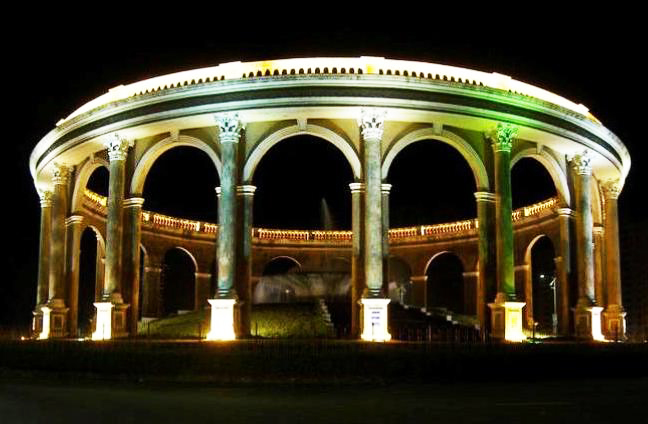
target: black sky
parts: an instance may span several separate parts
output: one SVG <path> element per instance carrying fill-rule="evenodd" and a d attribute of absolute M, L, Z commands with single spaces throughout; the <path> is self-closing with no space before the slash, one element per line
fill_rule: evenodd
<path fill-rule="evenodd" d="M 458 11 L 422 11 L 412 4 L 403 16 L 371 16 L 364 13 L 353 16 L 350 11 L 332 13 L 342 8 L 342 4 L 320 4 L 331 12 L 317 15 L 308 3 L 289 11 L 298 17 L 278 21 L 268 10 L 182 10 L 184 6 L 149 15 L 147 10 L 134 14 L 128 9 L 103 15 L 69 17 L 68 10 L 41 11 L 38 17 L 24 11 L 12 16 L 18 26 L 3 30 L 5 117 L 3 148 L 3 181 L 9 189 L 4 201 L 5 229 L 4 277 L 0 281 L 0 326 L 28 322 L 34 300 L 38 246 L 39 202 L 28 169 L 28 157 L 33 147 L 57 122 L 79 106 L 115 86 L 163 74 L 226 62 L 307 56 L 350 56 L 371 55 L 458 65 L 489 72 L 496 71 L 559 93 L 573 101 L 583 103 L 628 146 L 634 163 L 620 202 L 621 220 L 638 221 L 647 217 L 641 206 L 643 184 L 648 180 L 643 161 L 647 151 L 643 132 L 646 92 L 641 58 L 645 53 L 645 30 L 637 24 L 640 15 L 630 10 L 547 10 L 515 16 L 511 10 Z"/>

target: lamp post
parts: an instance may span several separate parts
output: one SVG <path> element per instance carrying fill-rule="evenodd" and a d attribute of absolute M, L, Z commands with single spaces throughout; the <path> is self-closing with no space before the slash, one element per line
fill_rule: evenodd
<path fill-rule="evenodd" d="M 552 322 L 552 332 L 555 337 L 558 333 L 558 323 L 557 308 L 556 285 L 557 278 L 554 276 L 549 285 L 552 290 L 553 298 Z"/>

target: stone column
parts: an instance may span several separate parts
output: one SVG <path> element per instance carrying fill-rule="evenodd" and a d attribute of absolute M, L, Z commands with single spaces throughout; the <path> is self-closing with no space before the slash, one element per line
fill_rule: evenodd
<path fill-rule="evenodd" d="M 43 330 L 43 312 L 41 308 L 45 305 L 48 299 L 49 283 L 49 259 L 50 251 L 51 223 L 52 191 L 43 191 L 39 193 L 41 209 L 40 229 L 39 252 L 38 277 L 37 285 L 36 304 L 33 312 L 32 335 L 35 337 L 39 337 Z"/>
<path fill-rule="evenodd" d="M 494 337 L 511 341 L 522 341 L 525 337 L 522 330 L 522 309 L 526 303 L 516 301 L 514 266 L 514 254 L 512 212 L 511 177 L 510 171 L 511 167 L 510 157 L 513 141 L 517 134 L 517 127 L 509 124 L 498 124 L 496 130 L 496 138 L 493 145 L 494 153 L 496 200 L 496 229 L 497 251 L 497 294 L 494 303 L 489 304 L 492 314 L 491 326 Z"/>
<path fill-rule="evenodd" d="M 121 290 L 122 282 L 121 272 L 122 268 L 123 212 L 125 177 L 125 162 L 131 142 L 122 138 L 117 134 L 113 134 L 106 142 L 110 164 L 109 171 L 109 193 L 107 201 L 106 248 L 104 279 L 103 289 L 100 302 L 94 302 L 97 309 L 96 329 L 92 336 L 92 340 L 103 340 L 127 336 L 126 311 L 129 305 L 124 303 Z"/>
<path fill-rule="evenodd" d="M 388 332 L 388 308 L 389 298 L 385 297 L 382 289 L 383 283 L 382 222 L 381 169 L 381 145 L 384 127 L 384 111 L 372 109 L 362 111 L 361 122 L 361 129 L 364 151 L 363 161 L 366 187 L 365 196 L 365 233 L 364 256 L 365 276 L 367 288 L 362 300 L 363 308 L 363 332 L 362 336 L 363 340 L 380 341 L 390 340 L 391 336 Z"/>
<path fill-rule="evenodd" d="M 364 242 L 364 231 L 363 220 L 364 210 L 363 206 L 364 184 L 358 182 L 349 184 L 351 193 L 352 211 L 352 250 L 351 273 L 351 337 L 359 338 L 361 329 L 361 313 L 360 302 L 364 291 L 366 287 L 364 279 L 363 251 L 362 247 Z"/>
<path fill-rule="evenodd" d="M 593 221 L 591 207 L 591 180 L 592 170 L 590 162 L 591 160 L 587 151 L 580 155 L 576 155 L 571 161 L 574 179 L 576 212 L 576 257 L 578 281 L 578 300 L 574 311 L 575 319 L 575 332 L 577 337 L 584 338 L 602 339 L 601 328 L 601 307 L 595 304 L 594 278 Z"/>
<path fill-rule="evenodd" d="M 556 247 L 558 256 L 555 258 L 556 270 L 556 286 L 557 308 L 556 312 L 558 321 L 558 331 L 560 336 L 568 336 L 570 332 L 570 301 L 569 288 L 572 281 L 572 277 L 571 226 L 574 216 L 573 210 L 567 208 L 562 208 L 555 210 L 559 217 L 560 237 L 560 245 Z"/>
<path fill-rule="evenodd" d="M 122 274 L 124 283 L 129 289 L 130 314 L 129 327 L 129 332 L 136 335 L 138 326 L 140 306 L 140 263 L 141 221 L 142 207 L 144 202 L 144 198 L 134 197 L 133 198 L 125 199 L 123 203 L 124 217 L 124 249 L 122 259 Z"/>
<path fill-rule="evenodd" d="M 78 299 L 80 255 L 80 245 L 83 228 L 84 217 L 77 215 L 73 215 L 66 219 L 66 267 L 67 303 L 69 307 L 68 322 L 68 331 L 70 336 L 77 337 L 78 327 Z"/>
<path fill-rule="evenodd" d="M 389 298 L 389 231 L 390 227 L 389 216 L 389 196 L 392 185 L 384 183 L 381 186 L 382 221 L 382 243 L 383 265 L 383 293 Z"/>
<path fill-rule="evenodd" d="M 238 337 L 251 337 L 251 315 L 252 293 L 251 285 L 252 259 L 252 237 L 253 215 L 253 200 L 256 187 L 252 185 L 242 185 L 237 187 L 237 195 L 239 199 L 240 213 L 240 223 L 237 238 L 240 242 L 238 249 L 239 253 L 236 261 L 237 267 L 237 290 L 239 301 L 239 327 L 236 332 Z"/>
<path fill-rule="evenodd" d="M 64 165 L 55 165 L 53 180 L 54 186 L 51 215 L 51 231 L 49 269 L 49 298 L 47 306 L 42 308 L 43 314 L 43 330 L 38 338 L 59 337 L 67 336 L 67 321 L 68 309 L 65 304 L 65 240 L 66 232 L 65 223 L 68 200 L 67 194 L 70 169 Z"/>
<path fill-rule="evenodd" d="M 626 313 L 622 304 L 622 299 L 620 265 L 619 239 L 618 216 L 618 197 L 621 191 L 621 186 L 618 180 L 610 180 L 603 183 L 601 187 L 605 198 L 605 282 L 607 290 L 607 305 L 604 313 L 605 325 L 605 335 L 608 340 L 625 340 L 625 330 L 626 332 L 625 319 Z"/>
<path fill-rule="evenodd" d="M 496 198 L 494 194 L 489 192 L 476 192 L 475 196 L 477 204 L 477 211 L 479 242 L 478 283 L 476 307 L 482 335 L 485 335 L 489 328 L 487 305 L 487 299 L 495 298 L 496 294 L 496 249 L 495 226 L 495 204 Z"/>
<path fill-rule="evenodd" d="M 607 304 L 606 299 L 606 288 L 604 284 L 604 263 L 603 265 L 604 257 L 604 230 L 602 226 L 593 226 L 593 244 L 594 266 L 595 296 L 595 301 L 596 305 L 603 305 Z"/>
<path fill-rule="evenodd" d="M 211 305 L 211 325 L 207 340 L 235 340 L 234 304 L 236 304 L 237 296 L 234 283 L 236 270 L 236 191 L 238 177 L 237 156 L 238 144 L 241 128 L 241 123 L 237 114 L 223 114 L 216 117 L 217 124 L 220 130 L 219 136 L 222 165 L 220 198 L 218 203 L 219 213 L 219 223 L 217 239 L 218 283 L 216 298 L 208 300 Z"/>

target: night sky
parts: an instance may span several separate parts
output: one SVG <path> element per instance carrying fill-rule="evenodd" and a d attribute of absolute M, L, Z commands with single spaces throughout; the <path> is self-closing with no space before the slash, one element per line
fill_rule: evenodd
<path fill-rule="evenodd" d="M 39 140 L 63 117 L 114 86 L 177 71 L 237 61 L 316 56 L 372 56 L 442 63 L 490 72 L 495 71 L 547 89 L 586 106 L 627 145 L 634 162 L 620 201 L 621 222 L 635 222 L 647 219 L 641 203 L 642 186 L 648 179 L 645 162 L 646 140 L 639 127 L 644 123 L 645 71 L 638 61 L 645 52 L 645 33 L 635 24 L 632 11 L 607 10 L 582 20 L 575 12 L 556 11 L 512 20 L 500 11 L 493 19 L 478 13 L 475 18 L 461 16 L 444 24 L 442 14 L 413 22 L 408 20 L 331 16 L 324 26 L 318 22 L 299 24 L 299 20 L 277 22 L 268 16 L 253 18 L 244 13 L 196 16 L 187 24 L 170 9 L 165 17 L 140 14 L 81 18 L 62 18 L 63 11 L 37 17 L 22 15 L 21 29 L 3 34 L 5 60 L 3 66 L 6 116 L 3 146 L 5 195 L 5 233 L 4 274 L 0 282 L 0 327 L 29 323 L 35 297 L 38 249 L 39 201 L 28 170 L 28 155 Z M 278 144 L 260 164 L 254 179 L 258 189 L 255 199 L 255 225 L 270 227 L 322 227 L 322 198 L 330 209 L 334 228 L 349 228 L 348 185 L 352 173 L 339 152 L 326 143 L 307 137 Z M 391 226 L 413 225 L 474 217 L 474 184 L 467 165 L 441 143 L 417 143 L 396 160 L 388 181 L 394 184 Z M 159 184 L 145 186 L 146 209 L 203 220 L 215 220 L 213 189 L 219 180 L 200 152 L 177 150 L 152 170 Z M 530 165 L 514 169 L 514 180 L 537 181 L 536 185 L 514 186 L 514 206 L 546 197 L 554 190 L 547 176 Z M 303 164 L 307 177 L 295 179 L 301 170 L 284 166 L 302 149 L 312 149 L 320 160 Z M 411 189 L 425 187 L 424 193 L 416 198 Z M 182 190 L 190 181 L 197 182 L 194 190 Z M 294 195 L 314 187 L 312 196 Z M 611 23 L 622 21 L 625 25 L 612 29 Z M 372 23 L 369 28 L 360 26 L 359 21 Z M 435 162 L 422 158 L 443 158 Z"/>

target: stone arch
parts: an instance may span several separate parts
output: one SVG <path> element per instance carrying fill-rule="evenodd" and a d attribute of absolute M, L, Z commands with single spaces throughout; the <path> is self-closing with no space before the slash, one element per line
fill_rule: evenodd
<path fill-rule="evenodd" d="M 520 159 L 527 158 L 532 158 L 541 163 L 550 175 L 553 181 L 561 203 L 571 208 L 571 197 L 567 180 L 567 177 L 563 169 L 553 156 L 543 149 L 539 153 L 537 149 L 530 148 L 519 151 L 511 160 L 511 169 Z"/>
<path fill-rule="evenodd" d="M 298 135 L 311 135 L 325 140 L 331 143 L 340 150 L 347 160 L 356 179 L 362 178 L 362 168 L 360 159 L 351 142 L 347 140 L 332 130 L 322 126 L 311 124 L 307 124 L 303 130 L 296 125 L 292 125 L 274 132 L 262 140 L 253 150 L 245 162 L 243 170 L 243 181 L 247 183 L 251 182 L 256 168 L 263 157 L 274 145 L 287 138 Z"/>
<path fill-rule="evenodd" d="M 186 253 L 193 263 L 195 272 L 197 273 L 201 271 L 199 271 L 198 262 L 195 257 L 189 250 L 184 247 L 180 246 L 173 246 L 165 252 L 165 256 L 170 250 L 175 249 L 177 249 Z"/>
<path fill-rule="evenodd" d="M 196 274 L 198 270 L 197 262 L 193 254 L 183 247 L 179 246 L 173 246 L 165 251 L 162 261 L 163 271 L 161 275 L 160 287 L 161 299 L 161 307 L 164 317 L 174 313 L 180 313 L 180 311 L 187 311 L 196 310 Z M 174 251 L 180 252 L 185 262 L 187 257 L 193 268 L 193 270 L 184 267 L 186 263 L 178 267 L 167 267 Z M 183 285 L 188 284 L 190 287 Z"/>
<path fill-rule="evenodd" d="M 395 142 L 388 150 L 383 160 L 382 167 L 382 176 L 383 180 L 387 178 L 392 162 L 396 157 L 404 148 L 417 141 L 426 140 L 441 141 L 453 147 L 465 158 L 473 173 L 475 180 L 477 191 L 490 191 L 490 185 L 486 169 L 479 155 L 466 140 L 451 132 L 446 130 L 439 132 L 433 128 L 423 128 L 409 132 Z"/>
<path fill-rule="evenodd" d="M 391 300 L 402 304 L 412 304 L 411 300 L 413 287 L 412 286 L 412 268 L 408 262 L 402 257 L 395 255 L 390 255 L 388 259 L 388 271 L 387 275 L 388 293 Z"/>
<path fill-rule="evenodd" d="M 81 211 L 83 208 L 84 191 L 90 178 L 96 169 L 103 167 L 109 170 L 109 163 L 104 158 L 94 157 L 93 159 L 85 162 L 78 171 L 75 179 L 72 197 L 71 210 L 74 212 Z"/>
<path fill-rule="evenodd" d="M 176 147 L 185 146 L 194 147 L 206 153 L 213 162 L 219 176 L 221 175 L 222 164 L 214 148 L 204 141 L 198 138 L 181 134 L 176 138 L 168 137 L 156 143 L 147 150 L 138 162 L 132 177 L 130 188 L 131 195 L 140 195 L 143 191 L 146 178 L 155 161 L 164 153 L 169 150 Z"/>
<path fill-rule="evenodd" d="M 296 265 L 300 272 L 303 268 L 301 263 L 296 259 L 290 256 L 286 255 L 278 255 L 280 256 L 275 256 L 266 262 L 262 269 L 262 274 L 264 274 L 266 269 L 270 263 L 271 264 L 274 261 L 282 259 L 291 261 Z"/>

